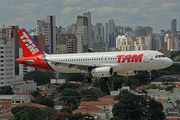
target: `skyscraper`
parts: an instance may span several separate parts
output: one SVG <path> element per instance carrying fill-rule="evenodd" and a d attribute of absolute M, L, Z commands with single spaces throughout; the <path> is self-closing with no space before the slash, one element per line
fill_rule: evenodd
<path fill-rule="evenodd" d="M 88 46 L 89 47 L 91 43 L 91 38 L 92 38 L 91 34 L 92 36 L 91 31 L 92 33 L 91 26 L 91 13 L 89 12 L 85 13 L 83 13 L 83 16 L 79 15 L 77 17 L 77 32 L 79 32 L 79 30 L 84 31 L 84 30 L 87 31 L 87 32 L 88 33 L 83 35 L 87 35 L 82 37 L 86 39 L 85 40 Z"/>
<path fill-rule="evenodd" d="M 48 18 L 44 20 L 37 20 L 37 35 L 40 35 L 41 34 L 45 36 L 45 43 L 48 47 L 48 53 L 52 54 L 53 52 L 55 55 L 56 51 L 56 29 L 55 20 L 55 16 L 50 15 L 46 17 Z"/>
<path fill-rule="evenodd" d="M 6 36 L 10 37 L 8 38 L 13 38 L 14 40 L 14 49 L 15 59 L 19 58 L 19 50 L 20 44 L 19 37 L 17 31 L 19 28 L 19 26 L 17 25 L 15 26 L 9 26 L 8 28 L 4 28 L 6 29 Z"/>
<path fill-rule="evenodd" d="M 7 38 L 5 32 L 7 32 L 3 29 L 4 30 L 0 31 L 0 86 L 11 85 L 13 82 L 14 84 L 15 76 L 15 67 L 14 63 L 15 64 L 13 60 L 11 59 L 14 59 L 14 39 L 12 38 Z"/>
<path fill-rule="evenodd" d="M 177 19 L 173 19 L 171 22 L 171 30 L 174 35 L 176 35 L 177 31 Z"/>
<path fill-rule="evenodd" d="M 109 19 L 108 22 L 108 35 L 111 35 L 112 33 L 113 31 L 114 33 L 115 23 L 113 19 Z M 108 42 L 110 42 L 110 37 L 108 37 Z"/>

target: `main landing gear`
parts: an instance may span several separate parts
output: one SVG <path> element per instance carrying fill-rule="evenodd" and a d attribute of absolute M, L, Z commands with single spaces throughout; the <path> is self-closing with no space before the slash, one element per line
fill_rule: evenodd
<path fill-rule="evenodd" d="M 90 77 L 86 77 L 85 80 L 86 83 L 91 83 L 91 81 L 92 81 Z"/>

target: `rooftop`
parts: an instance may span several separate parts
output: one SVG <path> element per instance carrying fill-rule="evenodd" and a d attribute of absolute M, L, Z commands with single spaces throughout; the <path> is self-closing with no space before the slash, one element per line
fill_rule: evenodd
<path fill-rule="evenodd" d="M 90 105 L 88 106 L 99 105 L 113 105 L 119 102 L 117 101 L 90 101 L 88 102 L 81 102 L 80 106 L 87 106 Z"/>
<path fill-rule="evenodd" d="M 108 99 L 106 98 L 111 99 L 115 99 L 113 98 L 117 95 L 108 95 L 104 96 L 100 98 L 97 99 Z"/>
<path fill-rule="evenodd" d="M 15 106 L 32 106 L 40 108 L 44 108 L 49 106 L 33 103 L 21 103 L 23 104 L 19 104 Z"/>

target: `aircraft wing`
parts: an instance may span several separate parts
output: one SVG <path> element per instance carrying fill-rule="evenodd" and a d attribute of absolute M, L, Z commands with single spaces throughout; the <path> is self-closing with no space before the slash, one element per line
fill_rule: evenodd
<path fill-rule="evenodd" d="M 45 59 L 41 59 L 44 61 L 52 62 L 50 63 L 53 64 L 56 66 L 61 65 L 61 66 L 65 66 L 70 68 L 74 68 L 73 67 L 78 69 L 81 70 L 87 70 L 89 66 L 90 67 L 98 67 L 99 65 L 92 64 L 80 63 L 66 62 L 62 62 L 53 60 Z"/>

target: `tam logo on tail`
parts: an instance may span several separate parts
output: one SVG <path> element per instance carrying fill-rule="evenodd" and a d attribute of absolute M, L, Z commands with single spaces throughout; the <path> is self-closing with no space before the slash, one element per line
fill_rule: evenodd
<path fill-rule="evenodd" d="M 37 54 L 42 54 L 42 53 L 40 49 L 36 44 L 34 41 L 24 29 L 19 29 L 21 30 L 18 30 L 19 37 L 21 42 L 21 44 L 23 51 L 25 57 L 26 57 Z"/>

